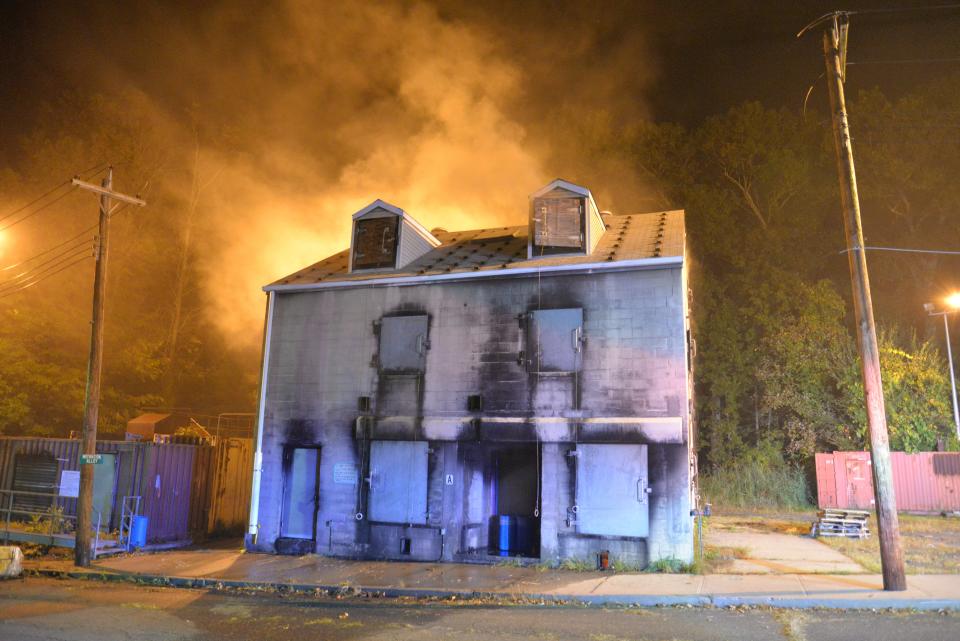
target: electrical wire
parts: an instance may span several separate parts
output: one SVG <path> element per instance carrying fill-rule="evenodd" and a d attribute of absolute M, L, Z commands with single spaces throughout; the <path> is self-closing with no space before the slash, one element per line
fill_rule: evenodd
<path fill-rule="evenodd" d="M 948 250 L 933 250 L 921 249 L 901 248 L 887 247 L 865 246 L 860 249 L 872 251 L 884 251 L 904 253 L 919 253 L 926 254 L 949 255 L 960 255 L 960 251 Z M 837 252 L 842 255 L 848 253 L 857 248 L 848 248 Z"/>
<path fill-rule="evenodd" d="M 57 191 L 63 187 L 69 185 L 71 181 L 67 180 L 58 184 L 43 194 L 23 205 L 1 216 L 0 221 L 1 222 L 19 213 L 28 209 Z M 82 176 L 89 180 L 93 176 L 98 174 L 108 167 L 111 163 L 107 162 L 95 165 L 79 172 L 76 176 Z M 85 175 L 94 172 L 91 177 Z M 49 204 L 42 207 L 49 206 Z"/>
<path fill-rule="evenodd" d="M 74 252 L 78 249 L 87 247 L 86 241 L 77 245 L 75 240 L 73 245 L 66 248 L 40 263 L 23 271 L 19 274 L 12 276 L 5 280 L 0 282 L 0 288 L 10 282 L 18 280 L 36 271 L 41 267 L 57 260 L 67 254 Z"/>
<path fill-rule="evenodd" d="M 852 61 L 848 61 L 846 65 L 861 65 L 884 64 L 909 64 L 932 63 L 945 63 L 960 62 L 960 57 L 947 57 L 943 58 L 927 58 L 905 59 L 872 60 Z"/>
<path fill-rule="evenodd" d="M 10 287 L 14 287 L 46 273 L 62 264 L 66 261 L 86 253 L 93 255 L 89 247 L 85 246 L 79 246 L 67 252 L 48 261 L 46 266 L 41 269 L 32 270 L 23 274 L 0 283 L 0 291 L 4 290 Z"/>
<path fill-rule="evenodd" d="M 75 191 L 76 187 L 74 186 L 53 200 L 28 213 L 24 216 L 0 228 L 0 232 L 12 227 L 30 218 L 38 213 L 55 204 Z"/>
<path fill-rule="evenodd" d="M 813 20 L 797 33 L 797 38 L 801 37 L 807 32 L 828 19 L 843 16 L 848 17 L 852 15 L 878 14 L 887 13 L 923 12 L 947 10 L 960 10 L 960 4 L 952 3 L 953 4 L 936 5 L 920 7 L 898 7 L 867 9 L 853 10 L 839 10 L 827 13 Z"/>
<path fill-rule="evenodd" d="M 63 187 L 69 185 L 71 181 L 67 180 L 57 185 L 40 196 L 16 209 L 15 209 L 0 217 L 0 222 L 17 214 L 29 208 L 49 196 Z"/>
<path fill-rule="evenodd" d="M 951 3 L 953 4 L 934 5 L 918 7 L 896 7 L 882 8 L 864 9 L 844 11 L 841 12 L 849 15 L 862 14 L 896 13 L 919 12 L 960 9 L 960 3 Z"/>
<path fill-rule="evenodd" d="M 0 268 L 0 272 L 11 270 L 28 263 L 38 258 L 56 250 L 77 240 L 86 234 L 98 227 L 98 224 L 94 224 L 78 233 L 78 234 L 69 239 L 51 247 L 19 262 Z"/>
<path fill-rule="evenodd" d="M 0 288 L 0 293 L 6 293 L 12 291 L 16 291 L 21 287 L 28 284 L 41 281 L 66 263 L 78 258 L 86 256 L 92 258 L 93 256 L 88 247 L 81 247 L 76 251 L 66 256 L 62 256 L 58 261 L 31 275 L 16 282 L 12 282 L 4 283 Z"/>
<path fill-rule="evenodd" d="M 81 256 L 77 259 L 64 265 L 58 269 L 42 277 L 39 277 L 34 280 L 27 283 L 22 286 L 6 292 L 0 292 L 0 299 L 10 296 L 29 288 L 75 265 L 90 259 L 93 257 L 88 255 L 86 256 Z"/>

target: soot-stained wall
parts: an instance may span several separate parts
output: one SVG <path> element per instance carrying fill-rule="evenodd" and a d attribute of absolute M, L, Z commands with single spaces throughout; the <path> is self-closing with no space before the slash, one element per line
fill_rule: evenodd
<path fill-rule="evenodd" d="M 639 564 L 666 557 L 691 560 L 689 396 L 687 361 L 686 287 L 680 266 L 661 269 L 438 282 L 417 285 L 337 288 L 297 293 L 276 293 L 267 372 L 258 536 L 250 548 L 276 552 L 284 497 L 284 447 L 320 446 L 316 553 L 367 558 L 453 559 L 489 544 L 483 519 L 490 515 L 490 497 L 476 447 L 478 443 L 533 442 L 540 453 L 532 463 L 539 468 L 539 556 L 546 560 L 585 558 L 600 550 L 609 550 L 612 557 Z M 602 537 L 580 534 L 571 508 L 575 501 L 577 443 L 648 443 L 649 492 L 649 537 Z M 370 439 L 428 441 L 427 508 L 424 522 L 412 525 L 372 523 L 369 514 Z M 522 354 L 528 347 L 523 315 L 535 309 L 583 309 L 579 372 L 549 376 L 530 372 Z M 428 332 L 423 373 L 385 374 L 378 369 L 378 322 L 387 315 L 427 315 Z M 358 397 L 369 397 L 369 411 L 361 410 Z M 480 406 L 470 404 L 470 397 L 480 395 Z"/>

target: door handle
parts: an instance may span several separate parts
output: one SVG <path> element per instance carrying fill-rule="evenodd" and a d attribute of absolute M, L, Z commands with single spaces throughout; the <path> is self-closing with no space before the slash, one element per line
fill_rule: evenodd
<path fill-rule="evenodd" d="M 647 485 L 647 481 L 645 477 L 639 477 L 636 485 L 637 489 L 637 501 L 640 503 L 647 503 L 648 500 L 647 495 L 652 494 L 652 489 Z"/>
<path fill-rule="evenodd" d="M 417 338 L 416 347 L 417 354 L 424 355 L 425 338 L 424 334 L 418 334 Z"/>
<path fill-rule="evenodd" d="M 580 352 L 580 339 L 581 329 L 582 328 L 578 327 L 572 330 L 572 344 L 574 352 Z"/>

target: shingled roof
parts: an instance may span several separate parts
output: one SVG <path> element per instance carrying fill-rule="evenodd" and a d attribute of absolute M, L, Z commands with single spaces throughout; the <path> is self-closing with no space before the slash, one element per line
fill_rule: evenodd
<path fill-rule="evenodd" d="M 679 210 L 627 215 L 601 214 L 607 229 L 593 252 L 587 255 L 546 256 L 527 260 L 528 230 L 527 225 L 455 232 L 436 230 L 432 232 L 441 244 L 401 270 L 349 272 L 349 250 L 345 249 L 325 259 L 266 286 L 265 290 L 292 290 L 317 288 L 326 285 L 354 283 L 359 286 L 368 281 L 408 280 L 412 278 L 427 280 L 431 277 L 472 276 L 502 276 L 518 270 L 569 268 L 598 269 L 623 267 L 638 261 L 673 263 L 684 256 L 684 212 Z"/>

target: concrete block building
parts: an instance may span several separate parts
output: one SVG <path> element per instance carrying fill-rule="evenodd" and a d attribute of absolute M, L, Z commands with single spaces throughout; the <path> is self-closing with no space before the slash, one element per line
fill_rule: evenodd
<path fill-rule="evenodd" d="M 659 559 L 693 560 L 692 499 L 696 460 L 692 451 L 692 383 L 684 216 L 682 211 L 618 215 L 599 211 L 590 190 L 559 179 L 530 195 L 525 225 L 464 231 L 427 230 L 402 208 L 377 200 L 354 215 L 351 247 L 265 287 L 268 299 L 248 549 L 280 553 L 312 553 L 349 558 L 494 562 L 507 554 L 555 563 L 577 559 L 591 563 L 603 551 L 613 561 L 642 566 Z"/>

